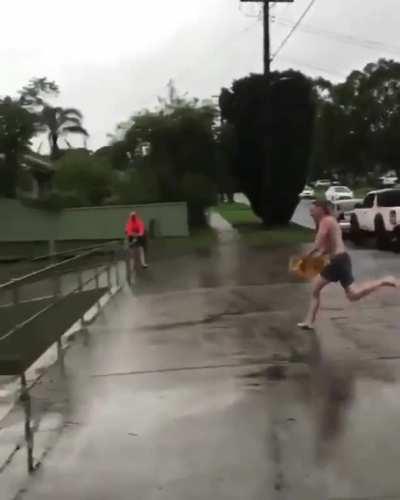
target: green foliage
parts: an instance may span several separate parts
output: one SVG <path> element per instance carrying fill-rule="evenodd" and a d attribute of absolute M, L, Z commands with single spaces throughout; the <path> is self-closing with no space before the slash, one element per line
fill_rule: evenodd
<path fill-rule="evenodd" d="M 83 117 L 81 112 L 74 108 L 64 108 L 52 106 L 47 100 L 50 97 L 57 97 L 59 94 L 59 88 L 55 82 L 47 80 L 47 78 L 34 78 L 20 92 L 20 104 L 34 113 L 36 120 L 36 131 L 39 133 L 47 132 L 51 153 L 52 159 L 58 159 L 60 155 L 59 139 L 63 136 L 68 144 L 66 137 L 70 134 L 79 134 L 88 138 L 88 133 L 82 125 L 82 121 Z"/>
<path fill-rule="evenodd" d="M 314 102 L 311 83 L 303 74 L 293 71 L 273 72 L 269 81 L 264 75 L 252 75 L 234 82 L 231 90 L 223 89 L 220 96 L 220 105 L 223 120 L 231 127 L 230 138 L 233 154 L 231 165 L 233 175 L 237 178 L 240 188 L 248 197 L 255 213 L 268 225 L 280 225 L 288 223 L 298 202 L 298 195 L 304 185 L 308 170 L 314 118 Z"/>
<path fill-rule="evenodd" d="M 45 103 L 39 115 L 39 122 L 41 131 L 46 131 L 48 135 L 52 158 L 56 159 L 60 157 L 59 141 L 60 137 L 65 137 L 69 134 L 79 134 L 88 137 L 88 132 L 82 127 L 82 115 L 79 110 L 72 108 L 64 109 L 60 107 L 53 107 Z"/>
<path fill-rule="evenodd" d="M 57 212 L 61 210 L 66 207 L 76 206 L 80 206 L 79 203 L 74 203 L 75 200 L 71 199 L 68 195 L 64 196 L 59 193 L 54 192 L 48 194 L 48 195 L 39 199 L 35 199 L 23 197 L 20 197 L 20 201 L 25 205 L 30 207 L 49 211 L 50 212 Z"/>
<path fill-rule="evenodd" d="M 59 88 L 57 84 L 53 81 L 48 80 L 45 76 L 40 78 L 35 78 L 31 79 L 29 83 L 20 91 L 20 97 L 19 101 L 22 106 L 30 108 L 36 111 L 46 104 L 45 98 L 52 97 L 57 97 L 59 94 Z"/>
<path fill-rule="evenodd" d="M 217 210 L 228 222 L 234 226 L 245 224 L 260 224 L 261 220 L 256 216 L 249 206 L 241 203 L 232 202 L 234 203 L 223 203 L 219 204 Z"/>
<path fill-rule="evenodd" d="M 19 102 L 8 97 L 0 100 L 0 195 L 8 197 L 15 197 L 19 166 L 19 162 L 23 154 L 28 151 L 31 139 L 35 132 L 35 120 L 33 115 L 27 110 L 22 107 Z"/>
<path fill-rule="evenodd" d="M 400 125 L 400 63 L 391 60 L 381 59 L 375 63 L 370 63 L 361 71 L 353 71 L 343 83 L 333 85 L 326 82 L 322 85 L 320 80 L 314 83 L 319 102 L 313 160 L 313 178 L 334 173 L 344 176 L 350 174 L 352 181 L 361 176 L 365 177 L 378 166 L 378 170 L 385 171 L 399 168 L 400 158 L 400 150 L 398 136 Z"/>
<path fill-rule="evenodd" d="M 266 229 L 260 222 L 248 205 L 240 203 L 219 204 L 216 209 L 226 220 L 236 228 L 244 239 L 247 245 L 257 247 L 261 247 L 266 249 L 281 248 L 284 246 L 292 246 L 311 242 L 313 238 L 313 231 L 293 224 L 288 225 L 271 229 Z"/>
<path fill-rule="evenodd" d="M 114 174 L 113 189 L 113 203 L 120 204 L 141 204 L 158 202 L 160 198 L 158 180 L 156 174 L 152 171 L 148 169 L 135 169 L 131 171 L 121 174 Z"/>
<path fill-rule="evenodd" d="M 204 209 L 215 204 L 217 200 L 217 195 L 215 183 L 210 178 L 203 174 L 187 172 L 182 176 L 179 188 L 182 198 L 188 202 L 189 210 L 189 224 L 192 226 L 201 226 L 206 224 L 206 218 Z"/>
<path fill-rule="evenodd" d="M 92 157 L 82 152 L 67 152 L 56 164 L 56 172 L 54 181 L 56 189 L 66 198 L 66 202 L 69 206 L 102 205 L 111 194 L 112 174 L 111 166 L 107 160 Z"/>
<path fill-rule="evenodd" d="M 145 111 L 133 116 L 122 141 L 117 141 L 109 147 L 108 156 L 113 162 L 113 167 L 121 170 L 134 168 L 134 172 L 121 184 L 115 184 L 118 198 L 133 201 L 139 199 L 163 201 L 188 201 L 190 221 L 197 226 L 205 223 L 204 209 L 214 203 L 216 198 L 216 142 L 215 125 L 216 111 L 213 106 L 200 103 L 196 100 L 188 101 L 178 97 L 171 91 L 169 100 L 160 100 L 161 108 L 155 111 Z"/>

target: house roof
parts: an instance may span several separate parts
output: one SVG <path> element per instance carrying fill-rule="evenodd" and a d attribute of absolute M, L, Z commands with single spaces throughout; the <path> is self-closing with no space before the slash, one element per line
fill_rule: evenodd
<path fill-rule="evenodd" d="M 35 171 L 35 170 L 43 172 L 50 173 L 54 172 L 55 168 L 51 161 L 39 155 L 32 153 L 23 155 L 23 164 L 25 167 Z"/>

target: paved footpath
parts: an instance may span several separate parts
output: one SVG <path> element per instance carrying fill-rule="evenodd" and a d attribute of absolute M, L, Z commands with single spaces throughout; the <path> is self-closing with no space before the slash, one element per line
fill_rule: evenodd
<path fill-rule="evenodd" d="M 267 252 L 256 248 L 250 249 L 225 234 L 216 248 L 154 263 L 134 290 L 126 289 L 109 304 L 90 328 L 89 338 L 77 340 L 66 355 L 66 377 L 60 380 L 54 369 L 33 392 L 37 405 L 44 407 L 39 428 L 45 436 L 54 431 L 41 467 L 33 478 L 19 485 L 19 495 L 2 499 L 57 500 L 234 500 L 305 500 L 386 498 L 400 499 L 400 443 L 399 335 L 396 324 L 400 302 L 399 296 L 382 291 L 377 307 L 367 301 L 361 306 L 347 306 L 337 288 L 327 291 L 329 308 L 323 311 L 317 336 L 299 333 L 294 327 L 306 307 L 308 286 L 291 280 L 286 273 L 288 257 L 294 249 Z M 12 463 L 0 478 L 10 495 L 16 482 Z"/>

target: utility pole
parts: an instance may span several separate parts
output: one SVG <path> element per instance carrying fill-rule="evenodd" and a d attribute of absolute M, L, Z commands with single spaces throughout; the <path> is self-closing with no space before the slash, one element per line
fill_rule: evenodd
<path fill-rule="evenodd" d="M 269 11 L 270 3 L 281 3 L 285 2 L 288 3 L 292 3 L 294 0 L 240 0 L 242 2 L 263 2 L 263 14 L 264 36 L 264 52 L 263 56 L 264 64 L 264 72 L 265 76 L 269 77 L 270 73 L 271 54 L 270 47 L 270 13 Z"/>
<path fill-rule="evenodd" d="M 269 0 L 263 1 L 263 11 L 264 41 L 263 50 L 264 70 L 264 75 L 269 79 L 270 73 L 271 60 L 270 41 L 270 21 Z"/>

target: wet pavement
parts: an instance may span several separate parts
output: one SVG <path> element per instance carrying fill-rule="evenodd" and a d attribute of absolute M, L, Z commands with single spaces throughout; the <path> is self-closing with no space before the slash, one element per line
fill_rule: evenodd
<path fill-rule="evenodd" d="M 309 286 L 287 275 L 288 256 L 302 250 L 297 248 L 269 251 L 250 247 L 216 217 L 212 223 L 220 229 L 219 245 L 193 254 L 155 262 L 148 271 L 140 273 L 136 288 L 126 289 L 114 298 L 90 327 L 88 336 L 78 337 L 67 353 L 65 377 L 54 366 L 33 390 L 35 423 L 38 429 L 36 455 L 43 463 L 32 479 L 20 480 L 25 463 L 22 449 L 0 473 L 4 500 L 94 500 L 161 499 L 169 500 L 238 499 L 242 500 L 400 499 L 400 448 L 397 437 L 400 427 L 400 334 L 398 326 L 400 293 L 384 291 L 360 304 L 347 304 L 339 287 L 333 286 L 324 294 L 324 305 L 316 334 L 299 333 L 294 326 L 302 316 L 308 301 Z M 366 250 L 352 250 L 356 274 L 361 278 L 400 270 L 397 255 Z M 5 456 L 22 421 L 18 409 L 0 425 L 0 457 Z"/>

